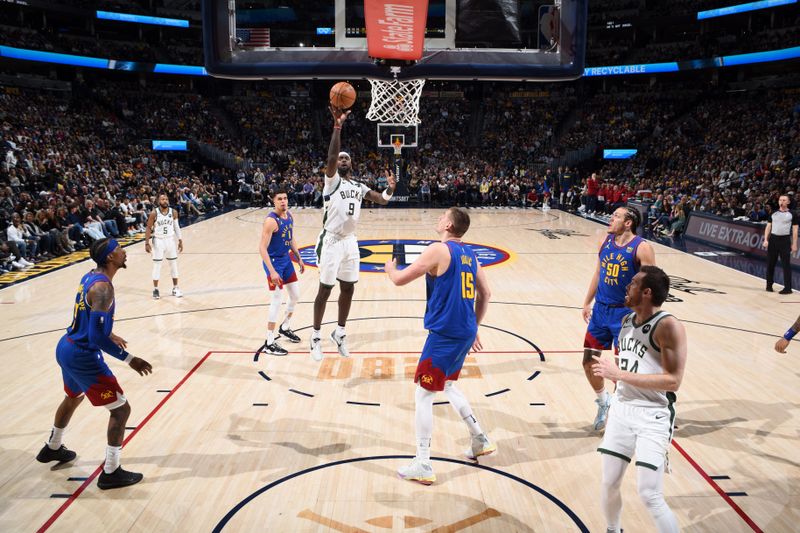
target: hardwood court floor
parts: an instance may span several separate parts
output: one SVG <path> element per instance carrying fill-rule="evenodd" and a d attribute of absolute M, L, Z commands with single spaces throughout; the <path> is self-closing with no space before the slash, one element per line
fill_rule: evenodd
<path fill-rule="evenodd" d="M 129 350 L 153 363 L 154 375 L 142 377 L 108 357 L 133 407 L 122 465 L 146 475 L 141 485 L 105 493 L 95 487 L 104 452 L 107 413 L 84 402 L 66 432 L 65 444 L 79 453 L 75 463 L 55 470 L 33 460 L 51 428 L 53 413 L 63 394 L 53 348 L 68 323 L 77 282 L 90 265 L 84 262 L 0 291 L 0 428 L 0 531 L 30 531 L 45 526 L 54 531 L 413 531 L 601 531 L 599 435 L 589 432 L 595 405 L 579 361 L 585 326 L 579 313 L 604 227 L 561 212 L 474 210 L 466 240 L 502 251 L 481 250 L 486 258 L 509 259 L 486 269 L 494 297 L 481 332 L 486 351 L 470 357 L 460 383 L 483 427 L 498 444 L 499 452 L 472 466 L 461 455 L 469 441 L 465 427 L 447 404 L 436 405 L 433 447 L 438 482 L 429 488 L 397 479 L 394 472 L 414 453 L 413 388 L 409 376 L 423 342 L 424 287 L 421 281 L 396 289 L 382 274 L 362 273 L 347 330 L 353 358 L 340 359 L 328 338 L 337 303 L 329 302 L 323 334 L 327 355 L 322 364 L 313 362 L 305 351 L 318 279 L 314 268 L 301 277 L 301 298 L 293 324 L 304 339 L 288 357 L 253 356 L 264 340 L 268 295 L 256 247 L 265 210 L 240 210 L 185 228 L 185 253 L 180 256 L 182 299 L 151 300 L 150 261 L 141 242 L 128 248 L 128 269 L 117 274 L 117 333 L 129 341 Z M 689 340 L 689 361 L 677 405 L 677 430 L 663 491 L 685 532 L 793 531 L 800 520 L 800 471 L 797 346 L 784 356 L 771 351 L 775 338 L 796 318 L 800 297 L 763 293 L 763 280 L 656 244 L 657 263 L 675 278 L 674 301 L 664 306 L 685 322 Z M 364 210 L 359 233 L 367 264 L 381 264 L 390 254 L 404 252 L 410 261 L 424 240 L 437 238 L 432 229 L 440 211 Z M 623 526 L 631 532 L 655 530 L 635 490 L 635 473 L 631 467 L 623 485 Z M 297 243 L 312 246 L 322 221 L 320 211 L 295 211 Z M 162 295 L 170 292 L 167 266 L 162 273 Z"/>

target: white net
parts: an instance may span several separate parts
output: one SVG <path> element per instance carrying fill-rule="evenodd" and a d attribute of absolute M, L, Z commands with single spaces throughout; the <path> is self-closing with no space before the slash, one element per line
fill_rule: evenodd
<path fill-rule="evenodd" d="M 425 81 L 424 79 L 400 81 L 396 79 L 388 81 L 384 80 L 370 79 L 371 85 L 371 103 L 367 116 L 368 120 L 406 125 L 416 125 L 420 123 L 418 116 L 420 98 Z"/>

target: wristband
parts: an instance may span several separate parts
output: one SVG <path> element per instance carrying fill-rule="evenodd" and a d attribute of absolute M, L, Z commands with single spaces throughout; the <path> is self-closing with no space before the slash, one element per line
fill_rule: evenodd
<path fill-rule="evenodd" d="M 790 328 L 784 333 L 783 338 L 787 340 L 787 341 L 791 341 L 794 336 L 795 336 L 797 332 L 796 332 L 791 328 Z"/>
<path fill-rule="evenodd" d="M 340 126 L 333 126 L 333 129 L 337 130 L 341 130 L 343 128 Z"/>
<path fill-rule="evenodd" d="M 129 364 L 132 360 L 134 357 L 133 355 L 125 351 L 123 351 L 121 355 L 125 357 L 123 360 L 124 363 Z"/>
<path fill-rule="evenodd" d="M 387 202 L 391 200 L 392 194 L 388 194 L 388 189 L 382 192 L 382 195 L 383 199 L 387 201 Z"/>

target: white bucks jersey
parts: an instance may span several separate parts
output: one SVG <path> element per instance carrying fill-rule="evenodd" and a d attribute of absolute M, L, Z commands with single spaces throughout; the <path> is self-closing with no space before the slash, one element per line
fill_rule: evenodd
<path fill-rule="evenodd" d="M 328 234 L 342 237 L 354 234 L 360 215 L 361 205 L 363 198 L 370 189 L 366 185 L 353 181 L 342 179 L 337 172 L 332 178 L 326 178 L 326 185 L 323 191 L 324 202 L 323 231 Z"/>
<path fill-rule="evenodd" d="M 156 217 L 154 226 L 153 235 L 156 238 L 162 239 L 173 238 L 175 233 L 174 226 L 174 222 L 172 208 L 168 208 L 167 213 L 163 214 L 160 208 L 156 208 Z"/>
<path fill-rule="evenodd" d="M 643 323 L 637 326 L 634 322 L 634 313 L 629 314 L 624 318 L 619 335 L 619 366 L 621 370 L 639 374 L 660 374 L 664 372 L 661 362 L 661 350 L 654 342 L 653 335 L 660 321 L 671 315 L 663 311 L 659 311 Z M 649 407 L 665 407 L 675 401 L 674 393 L 665 391 L 639 388 L 620 380 L 617 385 L 616 395 L 621 402 L 630 402 L 630 405 Z"/>

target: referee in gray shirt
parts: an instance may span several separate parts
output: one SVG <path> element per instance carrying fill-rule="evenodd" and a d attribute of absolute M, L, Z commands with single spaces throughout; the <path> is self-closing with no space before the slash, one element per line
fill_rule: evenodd
<path fill-rule="evenodd" d="M 770 222 L 766 224 L 763 246 L 767 248 L 767 261 L 766 292 L 773 292 L 774 270 L 777 264 L 778 258 L 780 258 L 784 276 L 784 288 L 778 294 L 792 294 L 792 286 L 791 253 L 797 252 L 798 223 L 793 214 L 789 209 L 790 201 L 788 195 L 780 195 L 779 200 L 779 210 L 772 213 Z"/>

